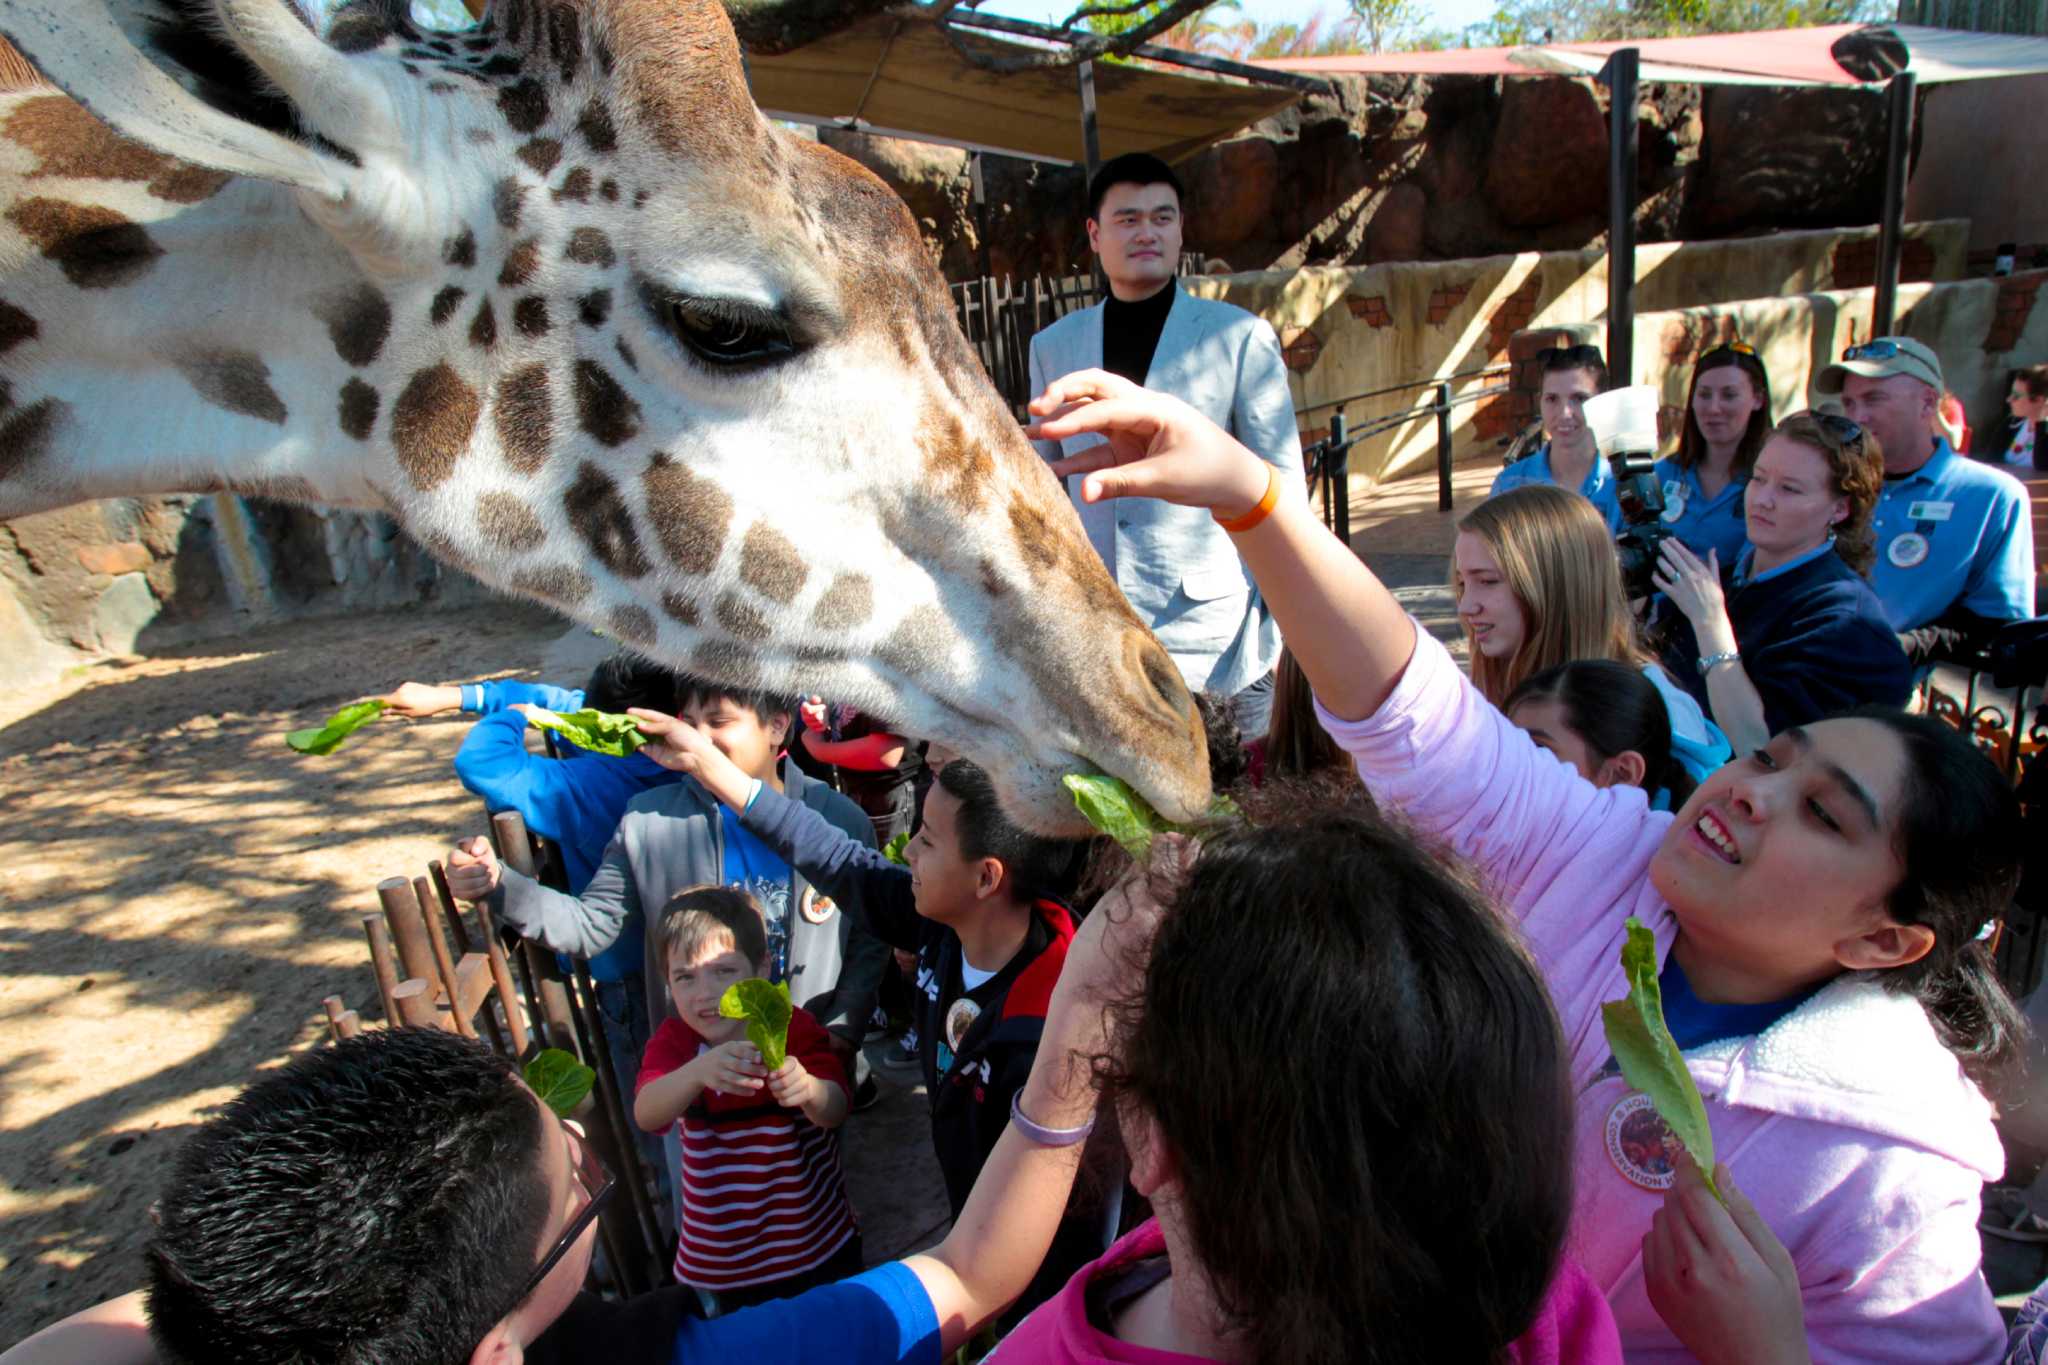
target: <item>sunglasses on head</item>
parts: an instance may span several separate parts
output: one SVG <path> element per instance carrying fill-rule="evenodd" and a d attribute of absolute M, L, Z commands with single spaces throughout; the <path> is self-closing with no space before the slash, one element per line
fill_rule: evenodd
<path fill-rule="evenodd" d="M 1721 343 L 1706 351 L 1701 357 L 1699 363 L 1703 366 L 1710 360 L 1725 354 L 1733 354 L 1754 358 L 1758 355 L 1755 346 L 1743 341 L 1735 340 Z"/>
<path fill-rule="evenodd" d="M 1853 446 L 1860 454 L 1864 440 L 1864 430 L 1859 424 L 1843 415 L 1825 411 L 1813 410 L 1807 414 L 1830 436 L 1846 448 Z"/>
<path fill-rule="evenodd" d="M 1851 346 L 1843 352 L 1842 359 L 1846 361 L 1863 360 L 1885 360 L 1894 358 L 1902 353 L 1902 349 L 1895 341 L 1881 339 Z"/>
<path fill-rule="evenodd" d="M 1538 352 L 1538 358 L 1547 365 L 1590 366 L 1604 364 L 1602 354 L 1598 347 L 1590 344 L 1580 344 L 1567 347 L 1548 347 Z"/>

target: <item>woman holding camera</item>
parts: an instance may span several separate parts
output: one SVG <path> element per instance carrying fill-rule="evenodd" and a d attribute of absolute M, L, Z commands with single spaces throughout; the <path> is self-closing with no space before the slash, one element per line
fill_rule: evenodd
<path fill-rule="evenodd" d="M 1748 342 L 1732 341 L 1707 350 L 1697 361 L 1691 378 L 1678 450 L 1655 465 L 1665 498 L 1664 521 L 1698 558 L 1716 552 L 1723 563 L 1734 564 L 1747 540 L 1743 492 L 1755 460 L 1772 430 L 1769 379 L 1764 365 Z"/>
<path fill-rule="evenodd" d="M 1548 349 L 1538 354 L 1542 369 L 1539 415 L 1544 442 L 1534 452 L 1510 463 L 1496 476 L 1489 493 L 1496 494 L 1529 484 L 1549 484 L 1580 493 L 1594 504 L 1611 532 L 1619 532 L 1623 523 L 1614 482 L 1606 462 L 1599 458 L 1594 436 L 1583 415 L 1584 402 L 1606 389 L 1607 371 L 1600 349 L 1589 344 Z"/>
<path fill-rule="evenodd" d="M 1883 482 L 1883 459 L 1875 439 L 1852 421 L 1834 414 L 1805 412 L 1778 424 L 1758 456 L 1744 498 L 1749 546 L 1724 573 L 1717 550 L 1703 560 L 1678 539 L 1666 541 L 1655 583 L 1668 599 L 1658 621 L 1666 669 L 1705 705 L 1740 757 L 1763 747 L 1774 733 L 1867 703 L 1903 706 L 1911 689 L 1911 668 L 1865 576 L 1875 552 L 1870 518 Z"/>

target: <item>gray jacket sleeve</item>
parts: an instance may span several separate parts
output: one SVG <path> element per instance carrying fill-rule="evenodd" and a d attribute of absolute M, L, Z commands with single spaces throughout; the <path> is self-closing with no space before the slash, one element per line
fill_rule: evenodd
<path fill-rule="evenodd" d="M 1239 377 L 1231 414 L 1232 433 L 1246 446 L 1285 473 L 1300 476 L 1304 466 L 1286 368 L 1275 332 L 1263 319 L 1256 319 L 1249 330 L 1240 360 Z"/>
<path fill-rule="evenodd" d="M 615 834 L 603 859 L 580 898 L 544 886 L 506 866 L 502 870 L 501 886 L 493 895 L 493 911 L 503 923 L 558 952 L 588 958 L 614 945 L 630 915 L 640 908 L 639 892 L 631 875 L 622 836 Z"/>
<path fill-rule="evenodd" d="M 1046 373 L 1047 367 L 1041 350 L 1040 341 L 1043 333 L 1033 335 L 1029 348 L 1029 373 L 1031 397 L 1035 397 L 1042 392 L 1048 383 L 1062 376 Z M 1061 458 L 1064 452 L 1060 442 L 1051 440 L 1033 440 L 1032 444 L 1042 458 L 1051 463 Z"/>

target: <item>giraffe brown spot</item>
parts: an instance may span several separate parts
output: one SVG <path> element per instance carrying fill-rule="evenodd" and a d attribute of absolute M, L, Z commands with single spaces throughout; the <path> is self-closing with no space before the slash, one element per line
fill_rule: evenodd
<path fill-rule="evenodd" d="M 39 326 L 34 317 L 13 305 L 0 300 L 0 354 L 4 354 L 22 342 L 36 338 L 39 333 Z"/>
<path fill-rule="evenodd" d="M 991 559 L 983 558 L 979 565 L 980 580 L 984 593 L 992 599 L 1004 597 L 1008 590 L 1007 585 L 1002 579 L 996 565 Z"/>
<path fill-rule="evenodd" d="M 426 89 L 430 94 L 445 95 L 457 92 L 461 87 L 455 82 L 447 80 L 435 80 L 427 82 Z"/>
<path fill-rule="evenodd" d="M 547 463 L 553 438 L 553 421 L 550 382 L 545 364 L 532 364 L 505 376 L 498 385 L 494 410 L 495 425 L 505 459 L 515 469 L 526 474 L 536 473 Z"/>
<path fill-rule="evenodd" d="M 447 479 L 471 440 L 482 407 L 477 392 L 444 361 L 414 374 L 393 406 L 390 435 L 400 465 L 417 488 L 429 491 Z"/>
<path fill-rule="evenodd" d="M 519 56 L 507 54 L 494 57 L 484 62 L 478 69 L 480 75 L 494 80 L 518 74 L 524 68 L 524 62 Z"/>
<path fill-rule="evenodd" d="M 27 99 L 17 106 L 4 125 L 4 137 L 34 154 L 40 163 L 30 178 L 52 177 L 147 181 L 160 174 L 170 159 L 115 132 L 66 95 L 50 94 Z"/>
<path fill-rule="evenodd" d="M 964 425 L 948 406 L 937 405 L 927 409 L 920 419 L 917 440 L 927 468 L 940 479 L 943 495 L 960 510 L 971 513 L 979 509 L 983 500 L 983 490 L 994 472 L 993 460 L 982 443 L 970 440 Z"/>
<path fill-rule="evenodd" d="M 1059 552 L 1050 522 L 1038 509 L 1022 502 L 1012 502 L 1008 512 L 1013 537 L 1034 581 L 1043 581 L 1047 574 L 1059 564 Z"/>
<path fill-rule="evenodd" d="M 528 283 L 537 269 L 540 257 L 538 239 L 528 238 L 516 244 L 508 254 L 498 278 L 498 283 L 504 287 L 519 287 Z"/>
<path fill-rule="evenodd" d="M 638 433 L 641 423 L 639 406 L 601 365 L 586 358 L 578 358 L 574 370 L 575 398 L 581 428 L 606 447 L 617 447 Z"/>
<path fill-rule="evenodd" d="M 524 31 L 528 16 L 525 0 L 503 0 L 496 10 L 502 13 L 505 26 L 505 37 L 507 42 L 516 45 L 524 43 Z"/>
<path fill-rule="evenodd" d="M 465 136 L 466 141 L 473 145 L 485 146 L 494 145 L 497 140 L 496 135 L 489 130 L 480 128 L 473 128 L 466 131 Z"/>
<path fill-rule="evenodd" d="M 616 203 L 620 196 L 619 186 L 615 180 L 607 178 L 599 186 L 599 195 L 607 203 Z"/>
<path fill-rule="evenodd" d="M 514 575 L 509 584 L 514 590 L 559 605 L 572 606 L 589 596 L 594 589 L 594 583 L 586 572 L 569 566 L 551 566 L 546 568 L 526 571 Z"/>
<path fill-rule="evenodd" d="M 59 420 L 68 415 L 69 406 L 54 398 L 45 398 L 25 407 L 9 412 L 4 424 L 0 424 L 0 480 L 8 479 L 39 459 L 46 453 Z"/>
<path fill-rule="evenodd" d="M 566 258 L 575 262 L 609 268 L 615 263 L 616 257 L 608 236 L 601 229 L 585 226 L 576 228 L 572 233 L 565 251 Z"/>
<path fill-rule="evenodd" d="M 731 634 L 739 639 L 758 642 L 767 638 L 770 633 L 770 624 L 757 609 L 730 594 L 722 594 L 716 604 L 715 615 L 720 624 Z"/>
<path fill-rule="evenodd" d="M 612 303 L 612 295 L 609 289 L 597 289 L 579 299 L 579 316 L 584 325 L 593 328 L 601 328 L 608 319 Z"/>
<path fill-rule="evenodd" d="M 497 329 L 494 309 L 490 299 L 486 297 L 480 301 L 479 308 L 472 321 L 469 331 L 469 341 L 476 347 L 487 350 L 494 346 L 497 336 Z"/>
<path fill-rule="evenodd" d="M 643 478 L 647 514 L 670 560 L 681 570 L 694 575 L 708 574 L 718 562 L 734 511 L 731 497 L 709 479 L 700 478 L 663 453 L 655 455 Z"/>
<path fill-rule="evenodd" d="M 856 573 L 843 573 L 836 576 L 813 610 L 812 623 L 822 629 L 837 630 L 855 627 L 868 620 L 873 610 L 872 586 L 866 576 Z"/>
<path fill-rule="evenodd" d="M 622 335 L 615 339 L 615 349 L 621 361 L 632 371 L 637 373 L 639 369 L 635 353 Z"/>
<path fill-rule="evenodd" d="M 460 268 L 471 268 L 477 263 L 476 240 L 472 229 L 465 228 L 462 232 L 445 243 L 443 249 L 443 258 L 447 264 Z"/>
<path fill-rule="evenodd" d="M 600 99 L 593 99 L 583 110 L 577 121 L 577 129 L 593 152 L 600 154 L 608 154 L 615 151 L 618 144 L 617 131 L 613 116 L 608 106 Z"/>
<path fill-rule="evenodd" d="M 555 166 L 561 165 L 561 144 L 552 137 L 536 137 L 511 154 L 544 176 L 555 174 Z"/>
<path fill-rule="evenodd" d="M 742 541 L 740 565 L 741 579 L 769 599 L 785 604 L 793 600 L 800 591 L 809 571 L 795 545 L 786 537 L 765 523 L 758 522 L 750 527 Z"/>
<path fill-rule="evenodd" d="M 614 636 L 631 644 L 651 647 L 657 640 L 657 627 L 652 615 L 643 608 L 631 604 L 614 607 L 607 618 Z"/>
<path fill-rule="evenodd" d="M 636 210 L 643 209 L 650 196 L 650 192 L 645 189 L 635 190 L 631 206 Z"/>
<path fill-rule="evenodd" d="M 557 201 L 587 202 L 592 180 L 591 172 L 586 168 L 579 166 L 572 169 L 565 177 L 561 185 L 552 192 L 553 198 Z"/>
<path fill-rule="evenodd" d="M 559 4 L 549 8 L 547 24 L 549 50 L 561 73 L 561 80 L 565 84 L 573 80 L 582 61 L 583 47 L 581 31 L 576 12 L 567 4 Z"/>
<path fill-rule="evenodd" d="M 591 36 L 591 47 L 596 60 L 604 76 L 608 78 L 614 73 L 615 58 L 613 51 L 602 30 L 594 30 Z"/>
<path fill-rule="evenodd" d="M 612 477 L 587 460 L 579 466 L 578 477 L 563 499 L 572 527 L 602 565 L 620 577 L 631 579 L 643 576 L 652 568 L 640 545 L 629 508 Z"/>
<path fill-rule="evenodd" d="M 150 182 L 147 189 L 152 196 L 167 202 L 187 205 L 203 202 L 219 192 L 234 177 L 229 174 L 183 163 L 174 163 L 170 168 Z"/>
<path fill-rule="evenodd" d="M 269 382 L 269 370 L 261 358 L 250 352 L 219 351 L 177 356 L 172 361 L 202 399 L 229 412 L 280 425 L 288 418 L 287 408 Z"/>
<path fill-rule="evenodd" d="M 372 50 L 380 46 L 391 36 L 383 14 L 372 0 L 356 0 L 335 10 L 328 22 L 324 35 L 327 42 L 343 53 L 354 54 Z"/>
<path fill-rule="evenodd" d="M 509 232 L 518 229 L 526 189 L 513 177 L 505 177 L 496 182 L 493 189 L 493 213 L 499 225 Z"/>
<path fill-rule="evenodd" d="M 901 675 L 916 676 L 927 671 L 933 660 L 945 656 L 953 641 L 953 632 L 945 617 L 933 606 L 922 606 L 911 611 L 875 652 L 876 660 Z"/>
<path fill-rule="evenodd" d="M 339 425 L 345 434 L 358 441 L 366 441 L 373 431 L 379 404 L 379 395 L 376 389 L 359 378 L 352 377 L 343 386 L 340 392 L 338 408 Z"/>
<path fill-rule="evenodd" d="M 453 314 L 456 308 L 466 296 L 466 290 L 458 286 L 449 285 L 438 291 L 434 297 L 430 306 L 430 322 L 437 327 L 444 324 Z"/>
<path fill-rule="evenodd" d="M 501 90 L 498 99 L 500 112 L 515 131 L 528 134 L 536 132 L 547 120 L 550 109 L 548 97 L 544 86 L 536 79 L 526 78 Z"/>
<path fill-rule="evenodd" d="M 764 675 L 758 656 L 751 650 L 733 641 L 716 638 L 707 638 L 699 641 L 692 654 L 690 672 L 696 676 L 732 688 L 744 691 L 756 689 Z"/>
<path fill-rule="evenodd" d="M 367 282 L 326 293 L 314 302 L 313 311 L 325 324 L 336 352 L 345 363 L 358 368 L 368 366 L 376 360 L 390 333 L 392 322 L 392 309 L 382 293 Z"/>
<path fill-rule="evenodd" d="M 521 334 L 531 338 L 545 335 L 552 329 L 546 300 L 540 296 L 530 295 L 521 298 L 514 304 L 513 315 L 514 325 Z"/>
<path fill-rule="evenodd" d="M 400 61 L 401 70 L 407 75 L 411 77 L 417 77 L 421 74 L 418 66 L 408 61 Z"/>
<path fill-rule="evenodd" d="M 524 501 L 509 493 L 493 491 L 482 495 L 476 504 L 477 526 L 485 541 L 497 548 L 516 553 L 523 553 L 539 547 L 546 539 L 546 531 L 539 517 Z"/>
<path fill-rule="evenodd" d="M 681 594 L 671 591 L 663 592 L 661 603 L 664 613 L 686 627 L 695 628 L 700 625 L 700 617 L 695 604 Z"/>
<path fill-rule="evenodd" d="M 164 253 L 141 226 L 109 208 L 40 197 L 20 201 L 5 214 L 77 288 L 108 288 L 128 284 L 145 274 Z"/>

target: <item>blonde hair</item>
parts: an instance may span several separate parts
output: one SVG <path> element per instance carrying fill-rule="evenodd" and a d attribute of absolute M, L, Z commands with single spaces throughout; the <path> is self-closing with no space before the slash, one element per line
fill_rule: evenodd
<path fill-rule="evenodd" d="M 1496 660 L 1470 648 L 1471 678 L 1482 694 L 1498 707 L 1525 679 L 1545 669 L 1577 659 L 1604 659 L 1639 665 L 1650 661 L 1628 608 L 1611 531 L 1590 501 L 1576 492 L 1549 485 L 1524 485 L 1486 499 L 1459 521 L 1458 531 L 1475 535 L 1489 548 L 1525 618 L 1524 640 L 1511 659 Z M 1454 592 L 1462 586 L 1454 562 L 1450 581 Z M 1460 618 L 1470 647 L 1471 628 Z"/>

